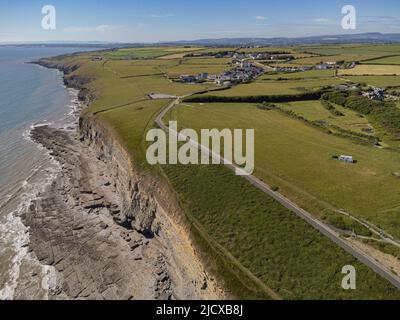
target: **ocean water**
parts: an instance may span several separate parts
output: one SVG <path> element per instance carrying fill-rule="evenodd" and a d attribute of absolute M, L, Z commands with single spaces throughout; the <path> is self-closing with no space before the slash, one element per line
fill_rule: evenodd
<path fill-rule="evenodd" d="M 40 58 L 85 50 L 85 48 L 62 48 L 0 47 L 0 300 L 9 299 L 46 299 L 48 290 L 54 283 L 54 270 L 40 265 L 27 246 L 29 242 L 29 232 L 22 223 L 20 216 L 28 207 L 32 199 L 51 182 L 60 168 L 58 164 L 49 155 L 45 150 L 30 140 L 29 133 L 34 125 L 50 124 L 56 127 L 65 127 L 74 121 L 74 111 L 78 106 L 77 91 L 66 88 L 63 84 L 61 72 L 25 63 Z"/>

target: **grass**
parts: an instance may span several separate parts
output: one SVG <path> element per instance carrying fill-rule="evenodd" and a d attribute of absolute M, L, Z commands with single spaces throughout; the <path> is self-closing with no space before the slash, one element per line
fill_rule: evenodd
<path fill-rule="evenodd" d="M 149 47 L 145 48 L 129 48 L 112 51 L 104 53 L 103 56 L 108 59 L 118 59 L 141 58 L 156 58 L 164 56 L 171 55 L 177 53 L 183 53 L 195 51 L 202 49 L 200 48 L 194 48 L 172 47 Z"/>
<path fill-rule="evenodd" d="M 346 76 L 346 79 L 353 82 L 358 83 L 365 83 L 369 85 L 380 87 L 399 87 L 400 85 L 400 77 L 398 76 L 377 76 L 373 75 L 375 76 Z"/>
<path fill-rule="evenodd" d="M 400 45 L 391 45 L 389 44 L 381 45 L 346 44 L 342 45 L 333 45 L 311 46 L 304 46 L 297 49 L 301 52 L 309 52 L 314 54 L 327 55 L 354 55 L 359 56 L 358 61 L 365 60 L 365 58 L 369 58 L 369 59 L 382 57 L 383 56 L 393 55 L 400 52 Z"/>
<path fill-rule="evenodd" d="M 400 65 L 400 55 L 395 55 L 397 56 L 390 56 L 376 59 L 370 60 L 363 62 L 365 64 L 373 64 L 378 65 L 376 64 L 389 65 Z"/>
<path fill-rule="evenodd" d="M 297 59 L 293 61 L 291 61 L 291 63 L 301 65 L 314 65 L 320 63 L 333 62 L 344 61 L 348 62 L 365 60 L 371 58 L 371 56 L 362 56 L 355 54 L 338 54 L 340 55 L 324 56 L 309 57 L 307 58 Z"/>
<path fill-rule="evenodd" d="M 333 70 L 308 70 L 310 71 L 298 72 L 291 73 L 269 74 L 265 74 L 259 79 L 263 80 L 276 80 L 281 78 L 282 79 L 315 79 L 332 78 L 335 74 Z"/>
<path fill-rule="evenodd" d="M 318 80 L 296 81 L 297 80 L 289 81 L 277 81 L 263 80 L 261 79 L 254 82 L 247 84 L 242 84 L 234 87 L 228 90 L 225 90 L 213 93 L 213 95 L 218 96 L 227 96 L 231 97 L 238 96 L 246 96 L 269 95 L 277 95 L 296 94 L 309 91 L 316 91 L 322 87 L 327 86 L 344 83 L 345 81 L 338 79 Z"/>
<path fill-rule="evenodd" d="M 355 68 L 351 69 L 343 70 L 339 70 L 339 75 L 393 75 L 400 75 L 400 66 L 378 65 L 357 65 Z"/>
<path fill-rule="evenodd" d="M 261 299 L 270 298 L 263 288 L 249 278 L 248 271 L 260 280 L 283 299 L 399 299 L 399 291 L 391 286 L 319 233 L 271 198 L 252 186 L 245 180 L 236 176 L 227 169 L 220 166 L 162 166 L 165 173 L 179 196 L 179 200 L 189 216 L 195 235 L 198 225 L 206 232 L 206 240 L 201 239 L 203 255 L 212 257 L 211 264 L 218 274 L 223 275 L 227 286 L 234 295 L 242 299 Z M 355 266 L 358 275 L 357 290 L 347 292 L 341 288 L 342 267 L 349 264 Z M 225 248 L 233 257 L 226 256 L 224 251 L 218 250 L 219 246 Z M 240 270 L 245 267 L 247 274 Z"/>
<path fill-rule="evenodd" d="M 330 129 L 330 126 L 337 126 L 343 129 L 366 134 L 365 129 L 372 129 L 372 127 L 366 118 L 359 115 L 355 112 L 337 105 L 334 107 L 345 116 L 334 116 L 327 110 L 322 106 L 320 101 L 304 101 L 302 102 L 295 102 L 280 104 L 283 109 L 292 111 L 310 121 L 318 121 L 326 123 L 326 127 Z"/>
<path fill-rule="evenodd" d="M 107 68 L 121 77 L 137 76 L 144 75 L 151 75 L 163 73 L 165 68 L 171 67 L 175 65 L 174 61 L 170 61 L 166 60 L 165 61 L 155 60 L 112 60 L 105 62 L 104 67 Z"/>
<path fill-rule="evenodd" d="M 128 105 L 120 108 L 113 109 L 99 113 L 96 116 L 110 126 L 120 141 L 129 151 L 136 164 L 142 167 L 146 167 L 147 165 L 145 155 L 145 138 L 147 131 L 154 126 L 153 120 L 158 113 L 171 101 L 168 100 L 159 100 L 155 101 L 145 101 Z"/>
<path fill-rule="evenodd" d="M 254 128 L 256 135 L 255 174 L 272 185 L 279 186 L 283 193 L 300 205 L 314 213 L 321 216 L 333 208 L 343 209 L 355 215 L 366 219 L 398 237 L 400 236 L 400 203 L 395 190 L 399 190 L 400 179 L 393 177 L 393 172 L 400 172 L 400 153 L 357 144 L 348 139 L 336 137 L 276 111 L 264 111 L 251 104 L 219 104 L 199 104 L 183 105 L 171 113 L 170 117 L 177 120 L 181 126 L 198 129 L 203 128 Z M 331 159 L 332 155 L 342 154 L 353 155 L 359 162 L 355 165 L 348 165 Z"/>

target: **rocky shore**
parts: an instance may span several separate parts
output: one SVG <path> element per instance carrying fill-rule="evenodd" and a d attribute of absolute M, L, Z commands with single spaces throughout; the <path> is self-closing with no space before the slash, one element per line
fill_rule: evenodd
<path fill-rule="evenodd" d="M 200 261 L 185 229 L 178 221 L 173 202 L 168 200 L 168 194 L 142 172 L 135 169 L 129 156 L 103 125 L 89 116 L 79 120 L 78 130 L 62 130 L 44 126 L 34 128 L 31 134 L 32 139 L 46 148 L 61 165 L 62 169 L 54 181 L 31 205 L 23 220 L 30 231 L 30 248 L 42 264 L 53 267 L 56 271 L 57 282 L 49 291 L 49 299 L 224 299 L 224 292 L 207 273 Z M 65 77 L 66 86 L 82 89 L 80 99 L 86 101 L 93 99 L 82 87 L 86 80 Z M 42 63 L 45 67 L 54 67 L 68 74 L 72 71 Z"/>

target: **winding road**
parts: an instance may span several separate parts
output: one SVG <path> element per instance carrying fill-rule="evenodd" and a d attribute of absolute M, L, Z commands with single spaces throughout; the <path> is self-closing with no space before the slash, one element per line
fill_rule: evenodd
<path fill-rule="evenodd" d="M 311 214 L 298 206 L 294 203 L 279 193 L 272 190 L 271 187 L 253 175 L 242 176 L 256 187 L 273 198 L 285 207 L 291 211 L 338 245 L 347 252 L 364 264 L 369 267 L 375 272 L 387 280 L 400 290 L 400 278 L 394 274 L 387 268 L 359 249 L 351 245 L 345 240 L 334 230 L 329 226 L 317 219 Z M 225 159 L 215 154 L 210 150 L 201 145 L 196 142 L 189 140 L 189 138 L 169 128 L 163 121 L 164 116 L 173 108 L 181 102 L 181 100 L 189 96 L 185 96 L 179 97 L 170 103 L 167 107 L 162 110 L 155 120 L 156 124 L 163 130 L 180 137 L 184 140 L 188 140 L 190 144 L 218 159 L 230 169 L 236 173 L 243 170 L 234 164 L 226 163 Z"/>

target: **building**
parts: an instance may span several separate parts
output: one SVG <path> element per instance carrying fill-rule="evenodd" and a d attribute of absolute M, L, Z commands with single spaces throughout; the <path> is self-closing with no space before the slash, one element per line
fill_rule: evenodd
<path fill-rule="evenodd" d="M 329 64 L 324 63 L 316 65 L 316 69 L 319 70 L 326 70 L 331 69 L 335 66 Z"/>
<path fill-rule="evenodd" d="M 336 85 L 334 88 L 341 91 L 348 91 L 357 90 L 358 88 L 358 87 L 354 85 L 340 84 L 341 85 Z"/>
<path fill-rule="evenodd" d="M 350 163 L 354 163 L 354 160 L 352 156 L 341 155 L 339 158 L 339 160 L 345 162 Z"/>
<path fill-rule="evenodd" d="M 197 81 L 195 80 L 197 80 L 195 76 L 191 75 L 182 75 L 181 74 L 180 79 L 183 83 L 192 83 Z"/>
<path fill-rule="evenodd" d="M 372 88 L 371 90 L 363 93 L 362 95 L 365 97 L 366 97 L 371 100 L 377 100 L 381 101 L 384 100 L 385 94 L 384 89 L 382 88 Z"/>
<path fill-rule="evenodd" d="M 95 55 L 97 56 L 92 56 L 91 59 L 93 61 L 102 61 L 103 60 L 102 56 L 101 56 Z"/>
<path fill-rule="evenodd" d="M 202 81 L 200 80 L 207 80 L 209 75 L 207 74 L 209 73 L 201 73 L 197 76 L 198 80 Z"/>

